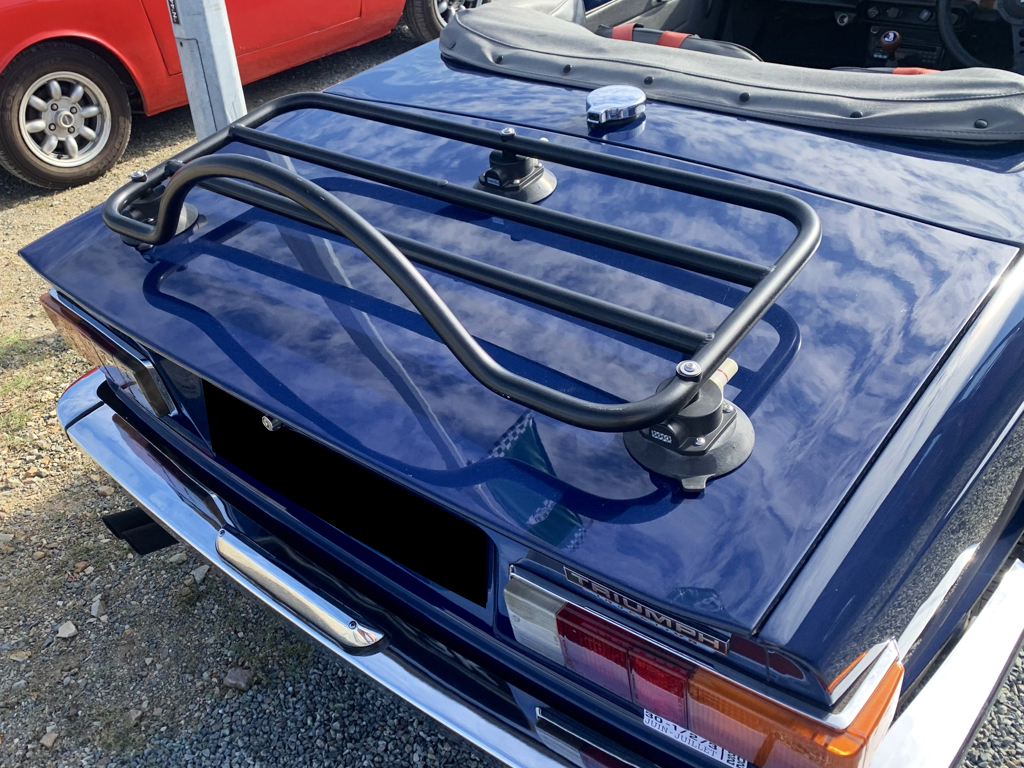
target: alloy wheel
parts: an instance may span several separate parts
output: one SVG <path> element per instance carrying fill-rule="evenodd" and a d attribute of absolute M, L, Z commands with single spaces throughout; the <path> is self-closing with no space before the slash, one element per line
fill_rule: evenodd
<path fill-rule="evenodd" d="M 434 0 L 433 7 L 436 17 L 442 27 L 446 25 L 455 13 L 464 8 L 474 8 L 489 0 Z"/>
<path fill-rule="evenodd" d="M 61 71 L 51 73 L 37 79 L 26 91 L 21 103 L 18 115 L 21 134 L 30 151 L 49 165 L 68 168 L 84 165 L 101 152 L 109 137 L 111 128 L 110 107 L 102 91 L 91 79 L 73 72 Z"/>

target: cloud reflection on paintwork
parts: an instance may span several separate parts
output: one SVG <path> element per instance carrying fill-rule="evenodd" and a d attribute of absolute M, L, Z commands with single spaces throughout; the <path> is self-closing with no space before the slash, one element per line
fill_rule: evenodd
<path fill-rule="evenodd" d="M 650 101 L 647 107 L 647 129 L 624 144 L 675 157 L 687 157 L 706 166 L 726 168 L 843 198 L 852 199 L 950 226 L 1003 238 L 1021 238 L 1023 229 L 1015 201 L 1024 189 L 1024 178 L 1018 171 L 1024 161 L 1020 146 L 1012 143 L 974 144 L 903 141 L 799 128 Z M 391 102 L 486 117 L 514 125 L 523 114 L 550 130 L 586 136 L 584 88 L 557 88 L 523 79 L 505 78 L 446 66 L 429 46 L 411 52 L 330 89 L 336 93 L 361 95 L 386 89 Z M 432 97 L 443 89 L 446 98 L 441 106 Z"/>
<path fill-rule="evenodd" d="M 680 498 L 677 508 L 655 519 L 633 524 L 592 523 L 570 560 L 585 573 L 615 557 L 623 586 L 667 597 L 679 588 L 716 588 L 724 611 L 741 625 L 756 621 L 944 350 L 1015 249 L 813 194 L 802 194 L 820 214 L 825 235 L 821 248 L 779 303 L 801 327 L 802 347 L 793 364 L 775 383 L 752 416 L 757 436 L 754 454 L 740 471 L 714 481 L 700 499 Z M 362 357 L 321 296 L 206 255 L 166 280 L 165 291 L 203 309 L 223 324 L 248 353 L 336 428 L 307 425 L 314 434 L 341 441 L 346 434 L 394 460 L 435 470 L 444 464 L 389 380 Z M 410 205 L 404 192 L 363 197 L 350 189 L 339 194 L 376 225 L 470 256 L 699 327 L 720 319 L 729 307 L 677 288 L 666 266 L 634 274 L 641 260 L 594 246 L 562 251 L 560 238 L 490 219 L 430 215 L 445 206 L 429 201 Z M 672 367 L 661 357 L 434 273 L 429 279 L 475 335 L 624 397 L 645 397 Z M 724 211 L 722 205 L 678 195 L 680 203 L 668 207 L 624 182 L 594 181 L 582 173 L 561 167 L 558 192 L 545 205 L 767 262 L 777 257 L 792 235 L 792 227 L 762 214 Z M 232 380 L 249 399 L 273 402 L 273 396 L 240 372 L 202 329 L 136 297 L 149 266 L 112 236 L 95 243 L 96 275 L 76 283 L 76 296 L 117 324 L 216 380 Z M 522 414 L 523 408 L 484 390 L 442 345 L 397 325 L 378 321 L 382 337 L 415 380 L 465 457 L 480 459 Z M 888 177 L 854 181 L 837 144 L 856 154 L 858 143 L 772 126 L 743 131 L 744 151 L 728 146 L 741 135 L 737 119 L 705 115 L 700 125 L 681 109 L 672 140 L 723 165 L 749 154 L 751 172 L 767 172 L 781 155 L 803 156 L 803 163 L 782 169 L 835 190 L 849 181 L 851 193 L 894 197 L 897 183 Z M 636 498 L 655 489 L 651 479 L 626 455 L 618 436 L 586 432 L 538 416 L 537 430 L 558 480 L 608 499 Z M 486 151 L 341 119 L 316 125 L 316 142 L 339 149 L 351 146 L 376 160 L 469 185 L 486 161 Z M 339 241 L 337 252 L 357 290 L 407 309 L 410 305 L 370 261 Z M 230 245 L 294 266 L 279 237 L 255 227 L 230 240 Z M 209 221 L 192 245 L 201 252 L 205 235 L 247 207 L 198 191 L 192 197 Z M 775 336 L 761 327 L 734 353 L 740 364 L 756 372 Z M 981 191 L 977 225 L 1008 226 L 1006 202 Z M 430 492 L 488 515 L 467 489 L 434 487 Z M 911 154 L 893 157 L 909 183 L 929 181 Z M 291 136 L 306 131 L 309 118 L 299 115 L 280 122 Z M 501 88 L 530 97 L 532 84 L 501 81 Z M 905 207 L 921 206 L 924 196 L 916 192 L 896 201 Z M 300 172 L 331 180 L 323 170 L 297 163 Z M 554 102 L 577 94 L 544 90 Z M 585 139 L 551 138 L 585 147 Z M 379 75 L 416 79 L 416 72 Z M 75 253 L 80 269 L 90 254 Z"/>
<path fill-rule="evenodd" d="M 865 446 L 877 444 L 966 314 L 965 307 L 984 291 L 1011 253 L 955 234 L 825 198 L 807 196 L 823 219 L 823 247 L 781 300 L 803 329 L 803 347 L 793 368 L 781 377 L 753 417 L 759 445 L 741 475 L 715 481 L 699 504 L 684 503 L 678 513 L 640 526 L 592 527 L 577 553 L 584 561 L 614 555 L 620 558 L 654 540 L 664 543 L 650 563 L 665 581 L 665 590 L 714 579 L 727 612 L 742 620 L 763 607 L 747 579 L 760 569 L 802 550 L 866 460 Z M 559 250 L 558 238 L 507 222 L 438 217 L 442 203 L 410 203 L 408 194 L 388 192 L 370 197 L 345 191 L 337 194 L 375 224 L 430 244 L 702 328 L 721 319 L 728 307 L 633 273 L 640 261 L 619 255 L 620 268 Z M 648 395 L 666 371 L 664 361 L 536 311 L 525 311 L 510 302 L 436 274 L 430 280 L 473 333 L 629 399 Z M 770 263 L 794 235 L 792 225 L 757 212 L 722 212 L 723 205 L 679 194 L 679 205 L 660 208 L 630 183 L 612 179 L 589 184 L 586 173 L 559 167 L 560 191 L 544 204 L 595 220 L 637 226 L 649 233 Z M 642 471 L 626 457 L 617 438 L 575 430 L 542 418 L 537 425 L 556 473 L 569 483 L 609 498 L 629 498 L 652 488 Z M 351 143 L 376 161 L 436 176 L 436 156 L 445 156 L 444 178 L 469 187 L 487 152 L 431 139 L 411 142 L 406 131 L 381 132 L 378 127 L 356 127 L 352 135 L 321 128 L 309 139 L 338 151 Z M 465 380 L 457 408 L 445 408 L 456 398 L 436 382 L 431 366 L 450 367 L 453 360 L 442 350 L 420 367 L 424 388 L 454 435 L 479 435 L 475 456 L 491 445 L 479 424 L 489 424 L 491 441 L 512 422 L 486 418 L 491 404 Z M 344 249 L 347 271 L 360 289 L 405 307 L 407 302 L 374 265 L 351 249 Z M 748 533 L 746 516 L 733 514 L 738 506 L 760 516 L 755 539 Z M 402 354 L 423 358 L 425 353 L 412 338 Z M 319 168 L 302 167 L 324 184 L 332 177 Z M 757 369 L 746 357 L 746 341 L 735 354 L 741 364 Z M 728 564 L 720 561 L 726 540 L 732 547 Z M 256 237 L 242 248 L 263 248 Z M 312 122 L 294 130 L 311 131 Z"/>

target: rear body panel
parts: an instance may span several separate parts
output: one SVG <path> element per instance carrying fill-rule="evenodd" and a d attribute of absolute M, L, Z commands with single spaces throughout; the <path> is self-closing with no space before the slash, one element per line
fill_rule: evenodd
<path fill-rule="evenodd" d="M 714 481 L 700 497 L 684 495 L 634 464 L 617 436 L 584 431 L 538 416 L 485 390 L 462 368 L 381 272 L 345 241 L 204 192 L 189 197 L 207 220 L 195 235 L 163 246 L 162 257 L 178 263 L 151 265 L 104 227 L 97 213 L 88 214 L 26 249 L 24 255 L 43 275 L 99 317 L 259 409 L 459 515 L 656 608 L 723 632 L 755 633 L 863 473 L 1015 257 L 1018 248 L 931 224 L 821 194 L 799 192 L 822 219 L 824 238 L 819 251 L 778 304 L 733 355 L 742 368 L 727 394 L 750 415 L 758 438 L 753 456 L 739 471 Z M 711 328 L 737 296 L 718 282 L 297 163 L 297 170 L 338 195 L 377 227 L 694 326 Z M 430 280 L 461 319 L 503 364 L 566 390 L 612 401 L 647 396 L 670 373 L 680 354 L 617 336 L 428 271 Z M 679 194 L 603 179 L 599 188 L 582 172 L 554 167 L 560 185 L 546 206 L 770 264 L 792 238 L 792 227 L 773 217 Z M 486 150 L 312 111 L 279 120 L 267 130 L 467 186 L 486 166 Z M 849 663 L 849 638 L 820 633 L 801 647 L 799 656 L 826 675 Z M 737 137 L 781 131 L 801 142 L 812 133 L 704 114 L 692 128 L 710 142 L 727 119 Z M 544 104 L 520 100 L 520 121 L 545 123 L 560 98 L 582 103 L 583 94 L 546 87 Z M 955 206 L 957 191 L 941 184 L 941 163 L 912 158 L 929 172 L 936 210 Z M 634 152 L 544 130 L 528 134 L 619 154 Z M 662 163 L 728 178 L 743 177 L 689 162 L 647 156 Z M 425 55 L 421 50 L 389 66 L 388 86 Z M 997 207 L 984 227 L 991 236 L 1010 226 Z M 835 139 L 814 137 L 836 165 L 843 161 Z M 873 149 L 880 166 L 904 160 L 904 155 Z M 469 75 L 450 73 L 454 101 Z M 509 446 L 529 443 L 529 456 L 507 455 Z M 665 112 L 687 120 L 698 113 L 666 107 Z M 1002 175 L 979 169 L 996 187 Z M 864 572 L 875 567 L 870 559 L 856 561 Z M 923 510 L 918 525 L 934 530 Z M 583 119 L 565 107 L 566 121 Z"/>
<path fill-rule="evenodd" d="M 604 765 L 701 767 L 720 763 L 645 728 L 642 714 L 611 705 L 604 698 L 510 647 L 507 616 L 498 609 L 495 638 L 479 622 L 469 621 L 434 601 L 422 599 L 415 579 L 383 580 L 373 565 L 363 568 L 280 506 L 239 481 L 212 457 L 205 456 L 170 422 L 155 422 L 145 411 L 114 394 L 98 370 L 75 383 L 58 404 L 58 414 L 69 435 L 160 522 L 259 599 L 366 674 L 509 765 L 538 768 L 565 764 L 549 750 L 580 766 L 596 764 L 579 758 L 582 752 Z M 1024 564 L 1018 562 L 993 583 L 992 599 L 883 742 L 874 765 L 929 768 L 952 764 L 1014 656 L 1024 625 Z M 351 655 L 255 581 L 237 571 L 223 555 L 220 538 L 226 536 L 244 549 L 271 559 L 273 569 L 284 570 L 312 600 L 328 594 L 352 615 L 386 633 L 387 647 L 369 655 Z M 502 563 L 520 558 L 524 550 L 497 540 Z M 948 707 L 952 698 L 961 706 Z"/>
<path fill-rule="evenodd" d="M 1018 171 L 1024 163 L 1024 152 L 1018 143 L 967 144 L 872 138 L 839 132 L 807 129 L 652 102 L 647 105 L 646 127 L 638 136 L 614 139 L 617 143 L 811 191 L 971 233 L 1016 242 L 1024 238 L 1024 226 L 1018 213 L 1017 197 L 1024 192 L 1024 178 Z M 586 137 L 584 91 L 445 66 L 431 43 L 335 86 L 330 92 L 522 125 Z M 438 105 L 437 92 L 445 93 L 444 103 Z"/>

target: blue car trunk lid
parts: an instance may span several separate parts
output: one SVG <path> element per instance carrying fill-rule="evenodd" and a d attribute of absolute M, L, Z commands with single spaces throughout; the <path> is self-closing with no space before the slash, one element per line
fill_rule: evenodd
<path fill-rule="evenodd" d="M 965 144 L 880 138 L 785 125 L 648 101 L 645 129 L 635 135 L 615 134 L 608 141 L 776 182 L 972 233 L 995 238 L 1021 240 L 1024 232 L 1015 197 L 1024 189 L 1021 173 L 1024 156 L 1020 141 Z M 444 65 L 433 46 L 423 46 L 333 87 L 331 92 L 408 106 L 488 119 L 511 125 L 523 124 L 587 138 L 585 91 Z"/>
<path fill-rule="evenodd" d="M 809 191 L 795 193 L 818 211 L 825 233 L 818 253 L 734 355 L 741 369 L 725 393 L 750 415 L 757 437 L 752 457 L 738 471 L 713 481 L 702 495 L 683 494 L 678 484 L 648 473 L 629 458 L 620 435 L 584 431 L 536 414 L 485 389 L 468 374 L 384 274 L 346 240 L 201 190 L 189 197 L 204 217 L 200 228 L 161 247 L 164 263 L 152 264 L 106 229 L 95 210 L 48 235 L 22 252 L 36 270 L 96 315 L 239 397 L 455 513 L 524 542 L 534 549 L 664 611 L 747 633 L 759 624 L 878 450 L 1018 250 L 1014 247 Z M 377 227 L 456 253 L 699 328 L 713 328 L 742 294 L 719 281 L 297 162 L 294 169 L 337 195 Z M 564 391 L 607 402 L 645 398 L 670 374 L 680 355 L 425 269 L 444 301 L 501 364 Z M 793 237 L 793 225 L 768 214 L 555 166 L 558 190 L 540 205 L 767 264 L 774 261 Z M 487 150 L 327 113 L 301 112 L 268 125 L 275 133 L 469 186 L 487 166 Z M 657 156 L 655 162 L 744 182 L 738 174 Z M 340 497 L 352 492 L 311 470 L 309 481 Z M 585 139 L 528 129 L 526 134 L 581 147 Z M 636 149 L 603 144 L 602 151 L 652 160 Z"/>

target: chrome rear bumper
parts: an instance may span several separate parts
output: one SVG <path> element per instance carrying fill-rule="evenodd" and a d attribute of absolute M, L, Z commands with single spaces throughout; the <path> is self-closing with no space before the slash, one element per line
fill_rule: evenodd
<path fill-rule="evenodd" d="M 384 646 L 376 630 L 360 625 L 343 610 L 277 567 L 243 539 L 223 530 L 222 508 L 216 496 L 202 488 L 113 411 L 96 398 L 95 393 L 104 376 L 96 372 L 76 383 L 64 396 L 58 414 L 70 438 L 99 464 L 140 506 L 184 543 L 190 545 L 248 592 L 372 679 L 504 763 L 523 768 L 565 768 L 566 764 L 535 741 L 511 729 L 451 693 L 386 649 L 374 653 L 373 646 Z M 352 655 L 353 645 L 359 646 L 366 655 Z"/>
<path fill-rule="evenodd" d="M 349 611 L 287 574 L 242 538 L 225 529 L 224 508 L 214 494 L 198 484 L 95 396 L 103 375 L 98 372 L 81 379 L 63 395 L 57 413 L 70 438 L 86 452 L 153 517 L 182 541 L 190 545 L 247 591 L 363 673 L 507 765 L 525 768 L 564 768 L 565 763 L 537 741 L 505 725 L 420 673 L 387 648 L 383 633 L 352 618 Z M 872 768 L 939 768 L 956 764 L 1016 654 L 1024 634 L 1024 564 L 1017 560 L 1004 576 L 986 606 L 923 688 L 892 726 L 871 764 Z"/>
<path fill-rule="evenodd" d="M 933 768 L 955 765 L 962 755 L 1017 654 L 1024 631 L 1024 563 L 1018 560 L 1013 563 L 980 613 L 913 700 L 894 722 L 876 754 L 871 768 Z"/>

